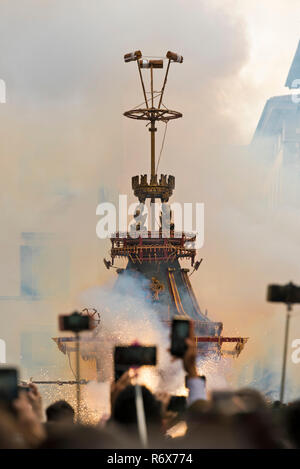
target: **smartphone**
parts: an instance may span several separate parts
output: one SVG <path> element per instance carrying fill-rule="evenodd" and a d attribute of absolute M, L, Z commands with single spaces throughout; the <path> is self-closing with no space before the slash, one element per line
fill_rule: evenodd
<path fill-rule="evenodd" d="M 155 346 L 117 346 L 114 350 L 114 362 L 115 382 L 122 376 L 122 374 L 132 367 L 149 366 L 155 366 L 157 361 L 157 350 Z"/>
<path fill-rule="evenodd" d="M 167 409 L 169 411 L 178 412 L 176 413 L 181 413 L 185 411 L 187 406 L 187 400 L 185 396 L 171 396 Z"/>
<path fill-rule="evenodd" d="M 10 403 L 18 397 L 18 372 L 16 368 L 12 368 L 0 367 L 0 400 Z"/>
<path fill-rule="evenodd" d="M 30 391 L 30 387 L 26 385 L 18 385 L 18 392 L 24 391 L 22 392 L 28 392 Z"/>
<path fill-rule="evenodd" d="M 59 330 L 62 331 L 71 331 L 77 333 L 78 333 L 85 330 L 89 330 L 93 329 L 94 326 L 92 318 L 88 315 L 84 315 L 77 312 L 75 312 L 69 315 L 60 315 L 59 318 Z"/>
<path fill-rule="evenodd" d="M 186 341 L 189 336 L 190 332 L 190 320 L 183 318 L 179 317 L 175 317 L 172 322 L 171 337 L 171 355 L 182 358 L 187 348 Z"/>

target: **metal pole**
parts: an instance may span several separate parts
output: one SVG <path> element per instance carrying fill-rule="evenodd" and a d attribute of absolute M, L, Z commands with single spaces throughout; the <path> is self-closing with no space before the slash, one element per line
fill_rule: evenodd
<path fill-rule="evenodd" d="M 80 412 L 80 341 L 80 337 L 78 332 L 75 333 L 76 341 L 76 407 L 77 413 L 76 411 L 77 419 L 77 423 L 80 423 L 81 419 Z"/>
<path fill-rule="evenodd" d="M 155 134 L 156 130 L 155 125 L 155 120 L 151 120 L 151 126 L 149 130 L 150 130 L 151 136 L 151 177 L 152 179 L 155 175 Z"/>
<path fill-rule="evenodd" d="M 154 105 L 154 99 L 153 84 L 153 68 L 151 64 L 151 70 L 150 68 L 151 76 L 151 106 L 153 109 Z"/>
<path fill-rule="evenodd" d="M 147 109 L 149 108 L 148 103 L 145 87 L 141 71 L 138 60 L 137 62 L 137 65 L 138 69 L 141 82 L 142 87 L 145 100 L 145 102 Z"/>
<path fill-rule="evenodd" d="M 151 182 L 155 183 L 155 173 L 156 175 L 155 166 L 155 134 L 156 130 L 155 125 L 155 120 L 152 120 L 150 129 L 151 137 Z M 151 198 L 150 208 L 151 218 L 150 222 L 151 224 L 151 231 L 155 231 L 155 198 Z"/>
<path fill-rule="evenodd" d="M 288 347 L 289 327 L 290 319 L 291 315 L 290 310 L 291 312 L 291 305 L 288 304 L 287 307 L 286 320 L 285 329 L 284 350 L 283 354 L 282 373 L 281 377 L 280 396 L 280 402 L 283 403 L 284 399 L 285 385 L 286 373 L 286 369 L 287 355 Z"/>
<path fill-rule="evenodd" d="M 136 384 L 135 387 L 135 400 L 137 417 L 138 429 L 139 434 L 142 445 L 146 449 L 148 445 L 148 435 L 145 415 L 143 399 L 142 391 L 140 385 Z"/>
<path fill-rule="evenodd" d="M 158 108 L 159 110 L 161 105 L 164 92 L 167 80 L 169 69 L 171 61 L 170 59 L 168 62 L 168 63 L 166 72 L 163 85 L 161 92 L 160 100 L 159 101 Z"/>
<path fill-rule="evenodd" d="M 67 381 L 55 380 L 50 381 L 48 380 L 38 381 L 32 380 L 31 383 L 42 385 L 48 384 L 51 385 L 55 384 L 56 385 L 73 385 L 77 384 L 77 381 L 71 380 Z M 84 385 L 88 384 L 88 381 L 84 379 L 80 380 L 80 385 Z M 23 383 L 26 384 L 26 382 Z"/>

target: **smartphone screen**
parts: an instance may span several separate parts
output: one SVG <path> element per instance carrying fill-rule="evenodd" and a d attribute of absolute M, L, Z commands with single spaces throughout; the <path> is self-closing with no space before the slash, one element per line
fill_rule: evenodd
<path fill-rule="evenodd" d="M 17 369 L 13 368 L 0 368 L 0 399 L 8 402 L 12 401 L 18 397 L 18 374 Z"/>
<path fill-rule="evenodd" d="M 172 323 L 171 342 L 171 354 L 177 357 L 183 357 L 187 346 L 185 340 L 189 337 L 190 329 L 190 321 L 185 319 L 180 319 L 174 318 Z"/>
<path fill-rule="evenodd" d="M 180 413 L 185 411 L 187 406 L 187 400 L 185 396 L 171 396 L 170 401 L 167 408 L 168 411 L 171 411 Z"/>
<path fill-rule="evenodd" d="M 92 329 L 92 322 L 91 318 L 87 315 L 83 315 L 75 312 L 76 313 L 74 313 L 70 315 L 60 315 L 59 318 L 59 330 L 64 331 L 68 331 L 79 332 Z"/>
<path fill-rule="evenodd" d="M 155 366 L 157 359 L 156 347 L 154 346 L 149 347 L 141 346 L 119 346 L 114 349 L 114 356 L 115 380 L 118 380 L 125 371 L 132 367 L 137 367 L 146 365 L 151 366 Z"/>

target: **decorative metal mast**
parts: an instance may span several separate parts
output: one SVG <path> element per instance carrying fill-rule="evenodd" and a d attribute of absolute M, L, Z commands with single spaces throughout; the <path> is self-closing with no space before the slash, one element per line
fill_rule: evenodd
<path fill-rule="evenodd" d="M 172 52 L 167 52 L 166 56 L 168 63 L 161 90 L 158 92 L 154 91 L 154 70 L 163 68 L 163 59 L 147 59 L 142 57 L 142 54 L 140 50 L 124 55 L 125 62 L 136 61 L 144 97 L 144 107 L 136 108 L 130 110 L 124 113 L 125 116 L 132 119 L 149 121 L 149 129 L 151 137 L 151 174 L 149 184 L 146 175 L 132 177 L 132 186 L 134 193 L 142 204 L 149 197 L 153 203 L 156 198 L 164 202 L 168 202 L 175 186 L 175 177 L 162 175 L 161 179 L 158 182 L 156 170 L 157 172 L 155 153 L 155 142 L 156 122 L 160 121 L 166 124 L 171 120 L 181 118 L 183 113 L 166 108 L 163 103 L 163 98 L 169 72 L 170 66 L 172 62 L 182 63 L 184 58 L 180 55 Z M 147 93 L 142 72 L 143 69 L 148 69 L 150 73 L 150 92 Z M 158 106 L 155 106 L 155 100 L 159 98 Z"/>

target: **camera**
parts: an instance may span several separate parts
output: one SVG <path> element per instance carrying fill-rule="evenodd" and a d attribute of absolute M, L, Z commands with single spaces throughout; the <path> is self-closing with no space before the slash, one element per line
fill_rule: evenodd
<path fill-rule="evenodd" d="M 69 315 L 60 315 L 59 318 L 59 329 L 62 331 L 71 331 L 75 333 L 78 333 L 85 330 L 89 330 L 93 329 L 94 326 L 92 318 L 88 315 L 82 315 L 76 311 Z"/>
<path fill-rule="evenodd" d="M 157 361 L 157 350 L 155 346 L 146 346 L 135 345 L 131 346 L 119 346 L 115 347 L 114 352 L 114 356 L 115 378 L 116 382 L 122 375 L 122 374 L 132 367 L 149 366 L 155 366 Z"/>
<path fill-rule="evenodd" d="M 288 304 L 300 303 L 300 287 L 291 282 L 285 285 L 269 285 L 267 291 L 267 301 L 272 302 L 280 302 Z"/>
<path fill-rule="evenodd" d="M 171 338 L 171 355 L 181 358 L 183 357 L 186 350 L 187 349 L 186 340 L 189 336 L 190 332 L 190 321 L 184 317 L 178 316 L 173 319 L 172 323 Z"/>

